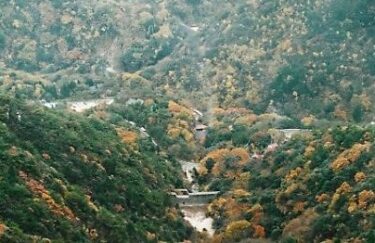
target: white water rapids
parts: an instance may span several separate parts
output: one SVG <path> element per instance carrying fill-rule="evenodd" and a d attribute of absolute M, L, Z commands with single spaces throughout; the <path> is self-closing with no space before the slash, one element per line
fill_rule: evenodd
<path fill-rule="evenodd" d="M 213 224 L 213 220 L 211 217 L 207 217 L 206 214 L 207 209 L 207 205 L 203 204 L 204 205 L 200 205 L 180 206 L 181 210 L 184 214 L 184 219 L 190 223 L 194 227 L 199 231 L 202 232 L 206 231 L 211 237 L 214 233 L 215 229 L 214 231 L 212 224 Z M 180 161 L 181 166 L 185 175 L 186 175 L 186 180 L 191 183 L 193 191 L 197 191 L 198 186 L 195 184 L 193 174 L 194 169 L 197 169 L 199 165 L 198 163 L 182 161 Z"/>

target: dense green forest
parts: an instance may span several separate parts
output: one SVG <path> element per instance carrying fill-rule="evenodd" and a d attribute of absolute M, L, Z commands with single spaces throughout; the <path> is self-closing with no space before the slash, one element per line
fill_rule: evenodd
<path fill-rule="evenodd" d="M 44 238 L 59 242 L 85 242 L 106 240 L 110 242 L 153 242 L 162 240 L 170 242 L 180 241 L 191 236 L 192 230 L 184 224 L 181 216 L 171 206 L 165 190 L 172 186 L 179 186 L 182 182 L 177 175 L 175 161 L 157 155 L 149 141 L 135 141 L 136 148 L 122 142 L 113 125 L 104 122 L 96 118 L 89 118 L 60 111 L 53 111 L 1 95 L 1 136 L 0 217 L 1 226 L 6 228 L 5 234 L 1 231 L 1 242 L 25 242 L 35 240 L 39 242 Z"/>
<path fill-rule="evenodd" d="M 215 219 L 214 223 L 217 233 L 214 238 L 214 242 L 237 242 L 250 238 L 267 238 L 277 242 L 325 242 L 330 239 L 336 242 L 372 242 L 375 238 L 374 224 L 375 220 L 374 168 L 375 149 L 374 145 L 375 133 L 374 127 L 365 129 L 355 126 L 338 127 L 328 130 L 314 129 L 314 133 L 297 135 L 283 144 L 266 146 L 276 137 L 271 138 L 271 131 L 255 131 L 247 127 L 247 136 L 232 130 L 225 139 L 211 143 L 207 154 L 201 161 L 202 166 L 198 174 L 199 182 L 210 190 L 220 190 L 222 195 L 208 206 L 208 213 Z M 251 149 L 243 150 L 241 143 L 243 137 L 249 138 L 243 142 L 251 142 Z M 250 157 L 251 153 L 258 153 L 262 156 Z M 211 137 L 219 131 L 212 130 Z M 221 141 L 227 141 L 224 146 Z M 246 127 L 241 131 L 246 132 Z"/>
<path fill-rule="evenodd" d="M 278 0 L 205 0 L 101 0 L 33 0 L 0 0 L 0 242 L 179 242 L 190 241 L 194 243 L 269 242 L 375 242 L 375 105 L 375 0 Z M 182 208 L 172 202 L 169 192 L 177 188 L 192 188 L 193 183 L 201 191 L 220 191 L 219 197 L 205 205 L 206 218 L 213 218 L 213 235 L 195 230 L 187 221 Z M 192 182 L 187 181 L 180 165 L 184 161 L 197 162 Z"/>
<path fill-rule="evenodd" d="M 155 2 L 147 0 L 131 1 L 105 1 L 95 4 L 91 1 L 13 1 L 0 1 L 0 47 L 2 66 L 2 88 L 26 97 L 49 99 L 89 96 L 98 96 L 104 93 L 113 95 L 117 94 L 143 97 L 155 94 L 168 95 L 177 99 L 187 99 L 199 108 L 208 109 L 213 105 L 223 107 L 246 107 L 259 114 L 270 111 L 300 119 L 311 115 L 319 119 L 361 122 L 372 120 L 374 112 L 374 63 L 375 3 L 371 0 L 352 1 L 348 0 L 312 0 L 305 2 L 293 0 L 269 1 L 265 0 L 239 1 L 231 2 L 219 0 L 207 1 L 186 1 L 167 0 Z"/>

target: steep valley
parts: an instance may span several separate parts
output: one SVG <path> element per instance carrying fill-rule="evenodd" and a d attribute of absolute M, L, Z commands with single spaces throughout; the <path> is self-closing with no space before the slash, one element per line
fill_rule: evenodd
<path fill-rule="evenodd" d="M 297 243 L 308 242 L 351 242 L 358 243 L 375 242 L 375 2 L 371 0 L 281 0 L 277 1 L 257 0 L 157 0 L 74 0 L 8 0 L 0 0 L 0 242 L 158 242 L 226 243 L 267 242 Z M 190 196 L 191 205 L 181 200 Z"/>

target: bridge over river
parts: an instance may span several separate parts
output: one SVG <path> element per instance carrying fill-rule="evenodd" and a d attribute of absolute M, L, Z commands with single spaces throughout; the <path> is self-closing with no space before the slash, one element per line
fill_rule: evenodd
<path fill-rule="evenodd" d="M 186 189 L 177 189 L 170 193 L 173 202 L 180 205 L 181 206 L 192 206 L 197 205 L 199 206 L 208 204 L 210 202 L 216 198 L 219 193 L 219 191 L 198 192 L 190 192 Z"/>
<path fill-rule="evenodd" d="M 216 198 L 219 192 L 220 191 L 204 192 L 190 192 L 186 189 L 176 189 L 175 191 L 170 193 L 171 198 L 174 203 L 179 205 L 180 208 L 184 215 L 184 219 L 190 223 L 197 230 L 201 232 L 207 232 L 211 237 L 215 231 L 213 227 L 213 219 L 206 215 L 208 203 Z"/>
<path fill-rule="evenodd" d="M 192 162 L 180 161 L 181 166 L 185 176 L 185 180 L 191 185 L 192 191 L 185 189 L 176 189 L 169 193 L 169 194 L 173 203 L 178 204 L 184 214 L 184 218 L 194 227 L 199 231 L 203 232 L 207 232 L 211 237 L 214 233 L 214 230 L 212 226 L 213 222 L 212 218 L 206 216 L 207 206 L 210 202 L 216 198 L 220 191 L 198 191 L 198 187 L 199 188 L 194 179 L 194 171 L 198 168 L 199 164 Z"/>

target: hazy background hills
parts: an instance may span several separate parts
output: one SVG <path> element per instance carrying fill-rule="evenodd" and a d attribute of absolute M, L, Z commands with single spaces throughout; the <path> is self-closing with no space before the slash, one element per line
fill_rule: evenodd
<path fill-rule="evenodd" d="M 374 21 L 375 12 L 374 1 L 325 0 L 315 0 L 304 2 L 289 0 L 273 2 L 261 0 L 227 2 L 219 0 L 212 1 L 33 1 L 1 1 L 0 47 L 3 64 L 2 72 L 7 74 L 2 81 L 3 88 L 10 89 L 15 86 L 23 96 L 52 99 L 72 96 L 84 93 L 91 87 L 91 94 L 117 94 L 120 86 L 127 96 L 126 88 L 131 88 L 133 95 L 149 95 L 156 90 L 160 93 L 190 100 L 208 109 L 211 105 L 227 107 L 246 107 L 258 113 L 273 111 L 300 119 L 310 115 L 320 118 L 361 121 L 373 119 L 374 85 Z M 33 74 L 25 76 L 20 70 Z"/>
<path fill-rule="evenodd" d="M 277 1 L 257 0 L 137 0 L 64 1 L 60 0 L 0 0 L 0 242 L 181 242 L 188 239 L 194 242 L 341 242 L 374 242 L 375 206 L 374 178 L 375 164 L 375 2 L 371 0 L 281 0 Z M 184 181 L 180 162 L 197 162 L 193 174 L 194 186 L 200 191 L 220 191 L 219 196 L 207 205 L 203 214 L 212 219 L 214 236 L 194 230 L 185 220 L 180 207 L 173 205 L 167 193 L 176 188 L 193 188 L 192 182 Z M 82 106 L 80 110 L 74 109 L 74 105 Z"/>

